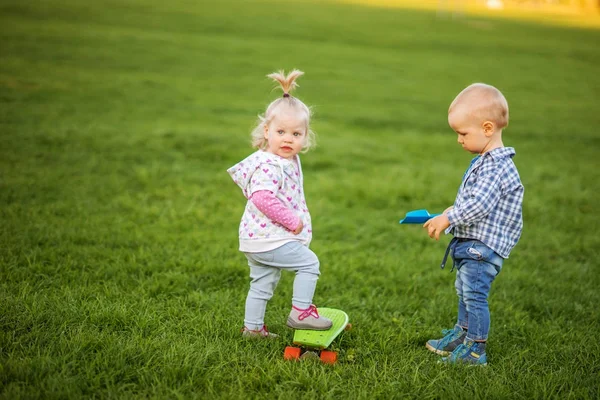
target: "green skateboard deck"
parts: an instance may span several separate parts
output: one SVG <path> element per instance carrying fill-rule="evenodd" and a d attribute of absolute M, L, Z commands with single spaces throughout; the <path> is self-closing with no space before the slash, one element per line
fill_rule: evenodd
<path fill-rule="evenodd" d="M 296 330 L 294 334 L 293 341 L 294 344 L 308 348 L 321 350 L 326 349 L 341 332 L 347 327 L 349 320 L 348 315 L 343 311 L 337 309 L 325 308 L 318 308 L 319 315 L 332 320 L 333 324 L 331 328 L 325 331 L 307 330 Z"/>

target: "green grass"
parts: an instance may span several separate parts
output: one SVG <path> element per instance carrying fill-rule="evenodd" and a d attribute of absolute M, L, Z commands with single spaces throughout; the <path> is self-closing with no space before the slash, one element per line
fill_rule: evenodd
<path fill-rule="evenodd" d="M 600 267 L 600 208 L 597 201 L 600 190 L 600 32 L 491 19 L 437 20 L 434 12 L 374 8 L 322 2 L 289 2 L 99 1 L 51 0 L 40 2 L 0 0 L 0 398 L 403 398 L 598 398 L 600 377 Z M 314 225 L 313 250 L 320 256 L 322 272 L 315 298 L 317 305 L 344 308 L 355 328 L 334 344 L 341 357 L 337 366 L 283 361 L 282 355 L 293 334 L 284 324 L 289 309 L 293 274 L 285 274 L 267 312 L 267 325 L 282 338 L 273 342 L 245 341 L 240 336 L 249 271 L 237 247 L 237 227 L 244 205 L 243 196 L 224 170 L 250 153 L 249 132 L 257 116 L 276 95 L 265 75 L 275 69 L 304 69 L 297 95 L 314 108 L 319 147 L 303 157 L 306 191 Z M 447 240 L 432 242 L 421 228 L 396 224 L 405 211 L 423 207 L 436 212 L 451 204 L 470 156 L 460 149 L 446 121 L 447 106 L 462 88 L 475 81 L 489 82 L 503 90 L 512 108 L 504 143 L 517 149 L 516 161 L 526 188 L 523 236 L 493 287 L 490 299 L 492 318 L 488 368 L 444 368 L 423 344 L 454 323 L 457 308 L 452 274 L 438 268 Z"/>

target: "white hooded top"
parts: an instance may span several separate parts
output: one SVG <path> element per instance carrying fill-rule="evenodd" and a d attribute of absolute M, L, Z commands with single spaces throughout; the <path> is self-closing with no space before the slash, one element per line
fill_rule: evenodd
<path fill-rule="evenodd" d="M 248 199 L 239 229 L 240 251 L 252 253 L 269 251 L 277 248 L 290 241 L 299 241 L 308 247 L 312 238 L 311 218 L 306 203 L 303 188 L 303 179 L 300 159 L 297 154 L 292 161 L 268 152 L 260 150 L 252 154 L 242 161 L 227 170 L 234 181 L 242 190 L 244 196 Z M 258 209 L 250 199 L 253 193 L 264 190 L 270 191 L 287 207 L 295 212 L 302 220 L 304 227 L 301 233 L 296 235 L 280 224 L 269 219 Z"/>

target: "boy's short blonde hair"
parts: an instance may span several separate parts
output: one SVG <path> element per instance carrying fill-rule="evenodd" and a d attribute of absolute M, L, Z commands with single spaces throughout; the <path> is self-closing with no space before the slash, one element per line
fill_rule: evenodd
<path fill-rule="evenodd" d="M 490 85 L 479 83 L 475 83 L 470 85 L 459 93 L 449 107 L 448 114 L 460 106 L 468 107 L 467 111 L 472 117 L 480 119 L 484 121 L 488 120 L 496 124 L 499 129 L 508 126 L 509 118 L 509 109 L 507 101 L 503 94 L 496 88 Z"/>
<path fill-rule="evenodd" d="M 251 131 L 252 147 L 265 150 L 268 144 L 264 136 L 265 127 L 270 123 L 281 108 L 286 106 L 304 114 L 306 121 L 306 135 L 302 151 L 305 152 L 316 146 L 315 134 L 310 127 L 310 121 L 312 114 L 311 109 L 304 104 L 300 99 L 290 95 L 290 92 L 298 86 L 296 79 L 304 74 L 304 72 L 294 69 L 286 75 L 283 71 L 272 73 L 266 76 L 278 83 L 284 94 L 284 96 L 272 101 L 268 106 L 264 115 L 259 115 L 258 122 L 254 129 Z"/>

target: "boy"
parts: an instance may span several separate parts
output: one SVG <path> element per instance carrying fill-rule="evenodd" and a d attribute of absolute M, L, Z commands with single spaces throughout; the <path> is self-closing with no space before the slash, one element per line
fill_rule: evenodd
<path fill-rule="evenodd" d="M 457 325 L 451 330 L 444 330 L 445 337 L 435 340 L 429 340 L 425 346 L 430 350 L 443 356 L 442 363 L 460 363 L 487 365 L 487 359 L 485 350 L 490 323 L 488 296 L 491 284 L 501 269 L 504 260 L 519 240 L 523 226 L 522 213 L 523 187 L 516 167 L 512 160 L 516 150 L 504 146 L 502 140 L 502 129 L 508 125 L 508 104 L 501 92 L 493 86 L 477 83 L 467 87 L 457 96 L 449 107 L 448 123 L 458 135 L 458 143 L 466 150 L 477 155 L 465 173 L 454 204 L 441 215 L 427 221 L 424 225 L 430 237 L 438 240 L 441 232 L 452 233 L 454 237 L 449 244 L 441 265 L 442 269 L 450 252 L 457 271 L 455 285 L 459 299 Z"/>

